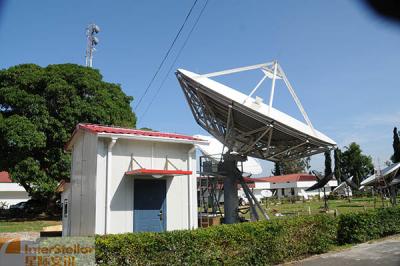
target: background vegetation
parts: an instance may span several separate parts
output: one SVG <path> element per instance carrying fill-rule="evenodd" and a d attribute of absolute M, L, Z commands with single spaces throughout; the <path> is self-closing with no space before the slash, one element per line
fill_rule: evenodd
<path fill-rule="evenodd" d="M 94 123 L 120 126 L 135 127 L 136 118 L 129 105 L 133 97 L 126 96 L 119 85 L 105 82 L 98 70 L 72 64 L 50 65 L 44 68 L 33 64 L 25 64 L 12 67 L 0 71 L 0 170 L 4 170 L 10 173 L 13 180 L 21 184 L 32 197 L 44 201 L 54 202 L 53 196 L 57 182 L 63 179 L 69 179 L 70 173 L 70 155 L 64 152 L 64 147 L 78 123 Z"/>
<path fill-rule="evenodd" d="M 360 213 L 341 214 L 338 218 L 327 215 L 302 216 L 290 218 L 239 224 L 215 226 L 210 228 L 187 231 L 178 231 L 159 233 L 135 233 L 101 236 L 96 236 L 96 261 L 102 265 L 241 265 L 269 265 L 302 258 L 314 254 L 323 253 L 340 244 L 356 243 L 393 234 L 400 233 L 400 208 L 386 208 Z"/>

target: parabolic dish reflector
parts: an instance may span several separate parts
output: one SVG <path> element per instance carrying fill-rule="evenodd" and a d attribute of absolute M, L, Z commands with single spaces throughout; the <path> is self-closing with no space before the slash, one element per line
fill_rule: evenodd
<path fill-rule="evenodd" d="M 353 176 L 350 177 L 346 179 L 337 186 L 332 192 L 334 192 L 338 191 L 343 188 L 346 188 L 346 186 L 350 188 L 355 190 L 359 190 L 359 189 L 356 184 L 355 184 L 353 180 Z"/>
<path fill-rule="evenodd" d="M 176 74 L 195 119 L 198 124 L 231 150 L 243 155 L 274 161 L 286 161 L 310 156 L 333 148 L 336 144 L 333 140 L 313 128 L 290 84 L 280 66 L 275 61 L 275 69 L 272 68 L 274 62 L 236 69 L 201 75 L 182 69 L 178 69 Z M 265 78 L 271 78 L 271 72 L 276 79 L 283 79 L 306 119 L 308 124 L 302 122 L 272 107 L 264 103 L 257 97 L 250 97 Z M 214 76 L 250 70 L 260 68 L 266 75 L 249 96 L 210 78 Z"/>
<path fill-rule="evenodd" d="M 329 175 L 324 177 L 319 174 L 315 172 L 314 173 L 314 174 L 317 178 L 318 179 L 317 183 L 310 187 L 305 190 L 306 192 L 315 190 L 323 188 L 333 177 L 333 173 L 332 173 Z"/>
<path fill-rule="evenodd" d="M 362 181 L 360 185 L 365 186 L 373 185 L 374 184 L 381 179 L 385 179 L 385 180 L 391 176 L 392 174 L 396 174 L 398 170 L 399 172 L 400 167 L 400 163 L 395 163 L 381 170 L 381 171 L 380 175 L 374 174 L 368 177 L 364 180 Z"/>
<path fill-rule="evenodd" d="M 221 154 L 223 154 L 227 152 L 227 148 L 223 146 L 223 144 L 216 139 L 210 136 L 198 135 L 194 135 L 194 137 L 204 140 L 208 141 L 208 145 L 200 144 L 196 144 L 196 146 L 200 149 L 203 154 L 210 157 L 216 161 L 220 161 Z M 257 175 L 262 173 L 262 168 L 258 161 L 257 160 L 251 157 L 247 157 L 247 161 L 243 162 L 243 172 L 249 173 L 253 175 Z"/>
<path fill-rule="evenodd" d="M 343 182 L 341 183 L 331 191 L 334 192 L 338 191 L 343 188 L 345 188 L 347 184 L 345 183 L 347 182 Z"/>

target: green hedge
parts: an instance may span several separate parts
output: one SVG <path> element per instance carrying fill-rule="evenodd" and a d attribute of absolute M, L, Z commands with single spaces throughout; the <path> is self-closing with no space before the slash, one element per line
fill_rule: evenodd
<path fill-rule="evenodd" d="M 174 265 L 178 264 L 203 265 L 230 264 L 261 265 L 278 263 L 286 260 L 295 259 L 306 255 L 319 253 L 327 251 L 331 245 L 335 243 L 336 235 L 336 221 L 327 215 L 311 216 L 297 217 L 293 219 L 286 219 L 229 225 L 224 225 L 189 231 L 177 231 L 161 233 L 133 233 L 116 235 L 100 236 L 96 237 L 96 256 L 98 264 L 111 265 Z"/>
<path fill-rule="evenodd" d="M 355 243 L 396 233 L 400 233 L 400 208 L 388 208 L 364 213 L 345 214 L 337 218 L 327 215 L 305 216 L 231 225 L 216 226 L 204 229 L 176 231 L 160 233 L 135 233 L 101 236 L 96 236 L 96 261 L 102 265 L 211 265 L 269 265 L 297 259 L 310 255 L 326 252 L 333 246 L 338 244 Z"/>
<path fill-rule="evenodd" d="M 344 214 L 340 216 L 338 227 L 338 244 L 359 243 L 378 238 L 399 233 L 400 233 L 400 208 L 386 208 L 373 211 L 361 213 L 356 213 Z"/>

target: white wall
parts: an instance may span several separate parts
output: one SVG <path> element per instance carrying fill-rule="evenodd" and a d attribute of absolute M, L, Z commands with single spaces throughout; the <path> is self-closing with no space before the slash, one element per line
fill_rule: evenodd
<path fill-rule="evenodd" d="M 187 170 L 189 166 L 188 150 L 194 145 L 146 141 L 141 141 L 118 139 L 112 150 L 112 162 L 110 183 L 110 216 L 109 220 L 108 233 L 121 233 L 133 231 L 133 203 L 134 178 L 142 178 L 144 177 L 125 176 L 125 172 L 134 169 L 142 168 L 153 169 L 164 169 L 166 161 L 166 156 L 179 170 Z M 196 170 L 195 155 L 192 153 L 192 169 L 193 173 L 190 177 L 193 181 L 191 185 L 193 192 L 191 196 L 194 205 L 189 206 L 188 176 L 178 176 L 171 178 L 167 178 L 166 213 L 166 218 L 167 230 L 184 229 L 197 227 L 197 200 L 195 174 Z M 96 233 L 100 234 L 104 233 L 105 201 L 105 184 L 107 155 L 106 154 L 108 139 L 100 139 L 98 147 L 97 183 L 96 212 Z M 192 208 L 191 226 L 189 226 L 189 219 L 188 215 L 190 206 Z M 130 168 L 131 156 L 140 164 L 140 166 L 135 163 Z M 167 169 L 175 169 L 170 164 Z"/>
<path fill-rule="evenodd" d="M 71 201 L 72 203 L 71 196 L 71 188 L 70 183 L 66 183 L 65 185 L 64 183 L 64 190 L 61 194 L 62 214 L 62 236 L 69 236 L 70 234 L 71 222 L 70 218 L 71 212 Z M 67 206 L 65 206 L 65 201 L 67 202 Z M 67 210 L 64 209 L 67 208 Z"/>
<path fill-rule="evenodd" d="M 316 183 L 316 181 L 302 181 L 298 182 L 275 183 L 267 182 L 256 182 L 254 187 L 253 192 L 258 198 L 261 194 L 261 190 L 268 189 L 272 190 L 276 188 L 278 197 L 284 197 L 291 196 L 291 188 L 294 188 L 294 196 L 303 196 L 301 192 L 302 189 L 305 190 L 310 187 Z M 331 180 L 325 185 L 326 193 L 329 194 L 332 190 L 331 188 L 337 186 L 337 180 Z M 323 189 L 317 190 L 306 192 L 309 196 L 319 196 L 317 195 L 323 196 Z M 284 196 L 282 193 L 282 189 L 284 189 Z"/>
<path fill-rule="evenodd" d="M 0 202 L 4 202 L 7 204 L 7 208 L 9 208 L 11 204 L 12 205 L 29 200 L 30 198 L 28 194 L 22 186 L 17 183 L 0 183 Z"/>
<path fill-rule="evenodd" d="M 96 182 L 97 146 L 97 135 L 85 132 L 82 132 L 80 137 L 78 137 L 73 147 L 72 160 L 71 183 L 71 198 L 70 233 L 72 236 L 81 235 L 93 235 L 95 232 L 95 222 Z"/>
<path fill-rule="evenodd" d="M 166 214 L 166 222 L 167 230 L 197 228 L 196 162 L 195 153 L 187 154 L 193 148 L 193 144 L 182 144 L 150 141 L 118 139 L 112 149 L 109 183 L 109 192 L 106 191 L 107 183 L 107 151 L 110 142 L 110 138 L 98 137 L 90 133 L 81 132 L 73 146 L 70 197 L 70 213 L 63 223 L 70 225 L 70 235 L 85 235 L 132 232 L 133 228 L 134 187 L 134 178 L 146 178 L 144 177 L 125 176 L 125 172 L 139 168 L 156 169 L 165 169 L 166 156 L 170 162 L 180 170 L 191 170 L 193 174 L 189 176 L 167 177 Z M 109 224 L 106 225 L 106 194 L 110 195 L 109 202 Z M 140 166 L 135 163 L 131 164 L 131 156 L 133 156 Z M 168 164 L 168 169 L 173 170 L 173 166 Z M 192 192 L 189 194 L 189 185 Z"/>
<path fill-rule="evenodd" d="M 106 183 L 107 161 L 107 148 L 109 140 L 98 138 L 97 153 L 97 165 L 96 188 L 96 195 L 95 218 L 95 234 L 105 234 L 105 228 L 106 222 L 105 224 L 106 202 Z"/>

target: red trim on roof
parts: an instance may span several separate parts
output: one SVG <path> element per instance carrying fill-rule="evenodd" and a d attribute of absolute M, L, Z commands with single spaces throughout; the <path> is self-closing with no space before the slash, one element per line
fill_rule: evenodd
<path fill-rule="evenodd" d="M 259 178 L 244 178 L 246 182 L 262 182 L 281 183 L 293 182 L 312 181 L 316 181 L 317 179 L 314 175 L 303 173 L 299 173 L 301 174 L 291 174 L 287 175 L 275 176 Z"/>
<path fill-rule="evenodd" d="M 137 169 L 132 171 L 128 171 L 124 174 L 127 175 L 160 175 L 167 176 L 186 175 L 191 175 L 192 173 L 192 171 L 179 170 L 174 170 L 154 169 L 150 169 L 140 168 L 142 169 Z"/>
<path fill-rule="evenodd" d="M 56 192 L 63 192 L 65 188 L 65 186 L 67 183 L 64 179 L 62 180 L 58 183 L 57 189 L 56 187 Z"/>
<path fill-rule="evenodd" d="M 13 182 L 10 177 L 9 173 L 5 171 L 1 171 L 3 172 L 0 172 L 0 183 L 13 183 Z"/>
<path fill-rule="evenodd" d="M 121 134 L 137 136 L 151 137 L 155 137 L 169 139 L 177 139 L 191 141 L 205 141 L 201 139 L 191 136 L 173 133 L 159 132 L 153 131 L 139 130 L 130 128 L 126 128 L 111 126 L 99 125 L 95 124 L 80 123 L 76 127 L 69 140 L 65 145 L 64 148 L 66 151 L 69 147 L 75 136 L 79 130 L 90 132 L 94 134 L 102 133 L 115 134 Z"/>
<path fill-rule="evenodd" d="M 137 135 L 142 136 L 159 137 L 164 138 L 181 139 L 195 141 L 201 141 L 201 139 L 186 135 L 171 133 L 160 132 L 141 130 L 126 128 L 114 127 L 110 126 L 106 126 L 91 124 L 78 124 L 78 129 L 83 129 L 93 133 L 101 133 L 118 134 Z"/>

